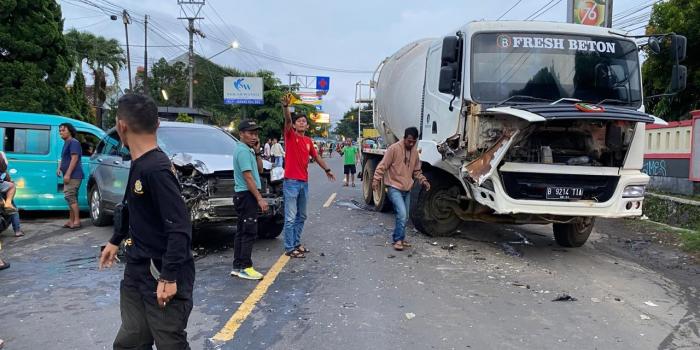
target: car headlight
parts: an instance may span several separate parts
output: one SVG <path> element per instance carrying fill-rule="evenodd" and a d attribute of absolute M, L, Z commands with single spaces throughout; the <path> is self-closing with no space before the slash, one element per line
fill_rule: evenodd
<path fill-rule="evenodd" d="M 644 197 L 645 191 L 645 186 L 643 185 L 631 185 L 626 187 L 625 188 L 622 194 L 623 199 L 624 198 L 635 198 Z"/>

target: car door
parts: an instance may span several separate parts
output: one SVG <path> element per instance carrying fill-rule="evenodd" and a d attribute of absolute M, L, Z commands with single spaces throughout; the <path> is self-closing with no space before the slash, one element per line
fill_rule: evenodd
<path fill-rule="evenodd" d="M 78 200 L 80 208 L 87 208 L 88 205 L 87 200 L 88 193 L 87 192 L 87 184 L 90 173 L 90 164 L 92 157 L 96 150 L 96 147 L 100 141 L 100 136 L 93 131 L 88 129 L 77 128 L 77 132 L 76 139 L 81 143 L 82 154 L 81 161 L 84 177 L 84 181 L 81 182 L 78 194 Z"/>
<path fill-rule="evenodd" d="M 123 191 L 120 194 L 118 190 L 124 186 L 120 183 L 127 180 L 119 178 L 120 170 L 122 163 L 122 159 L 119 153 L 121 143 L 118 135 L 116 131 L 112 131 L 103 138 L 97 150 L 98 152 L 91 159 L 94 165 L 94 169 L 92 175 L 99 190 L 104 204 L 109 208 L 113 207 L 121 198 Z"/>

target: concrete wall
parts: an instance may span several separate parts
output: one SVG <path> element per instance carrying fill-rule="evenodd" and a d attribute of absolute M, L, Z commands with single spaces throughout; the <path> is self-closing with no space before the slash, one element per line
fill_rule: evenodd
<path fill-rule="evenodd" d="M 686 178 L 667 177 L 659 176 L 650 176 L 649 189 L 654 190 L 670 193 L 687 195 L 691 195 L 700 194 L 697 190 L 694 182 Z"/>

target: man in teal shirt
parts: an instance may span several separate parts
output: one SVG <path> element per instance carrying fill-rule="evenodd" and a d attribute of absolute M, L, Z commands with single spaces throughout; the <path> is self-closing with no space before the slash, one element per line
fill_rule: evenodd
<path fill-rule="evenodd" d="M 351 181 L 352 187 L 356 187 L 354 181 L 356 170 L 356 165 L 359 161 L 359 154 L 356 147 L 352 145 L 352 141 L 348 138 L 345 142 L 345 145 L 341 151 L 344 157 L 344 168 L 345 180 L 343 186 L 347 187 Z"/>
<path fill-rule="evenodd" d="M 238 217 L 237 228 L 234 240 L 234 255 L 232 275 L 245 279 L 259 280 L 264 277 L 252 267 L 252 247 L 257 236 L 258 224 L 258 207 L 265 213 L 268 209 L 268 204 L 260 193 L 261 186 L 260 175 L 262 169 L 262 159 L 259 150 L 259 143 L 258 132 L 260 128 L 253 120 L 242 120 L 238 127 L 240 140 L 236 147 L 234 154 L 234 175 L 235 187 L 234 204 Z"/>

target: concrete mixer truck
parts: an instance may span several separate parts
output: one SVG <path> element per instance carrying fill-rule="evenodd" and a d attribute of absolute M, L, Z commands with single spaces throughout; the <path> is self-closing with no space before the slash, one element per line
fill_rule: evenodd
<path fill-rule="evenodd" d="M 561 246 L 578 247 L 587 241 L 597 217 L 640 217 L 648 178 L 642 171 L 646 123 L 666 124 L 663 120 L 644 112 L 638 42 L 642 40 L 650 54 L 664 52 L 669 59 L 670 74 L 669 94 L 682 90 L 686 80 L 686 68 L 678 63 L 685 58 L 686 38 L 673 34 L 644 37 L 631 37 L 616 29 L 562 23 L 505 21 L 499 22 L 480 21 L 467 24 L 451 35 L 441 38 L 418 40 L 405 46 L 380 64 L 369 85 L 374 91 L 373 109 L 374 127 L 379 130 L 386 146 L 401 139 L 406 128 L 414 126 L 420 130 L 418 145 L 422 167 L 432 186 L 430 192 L 414 185 L 410 216 L 415 227 L 429 236 L 453 235 L 462 221 L 517 224 L 552 224 L 555 241 Z M 379 211 L 391 208 L 384 184 L 374 191 L 370 180 L 385 151 L 381 148 L 362 150 L 363 199 Z"/>

